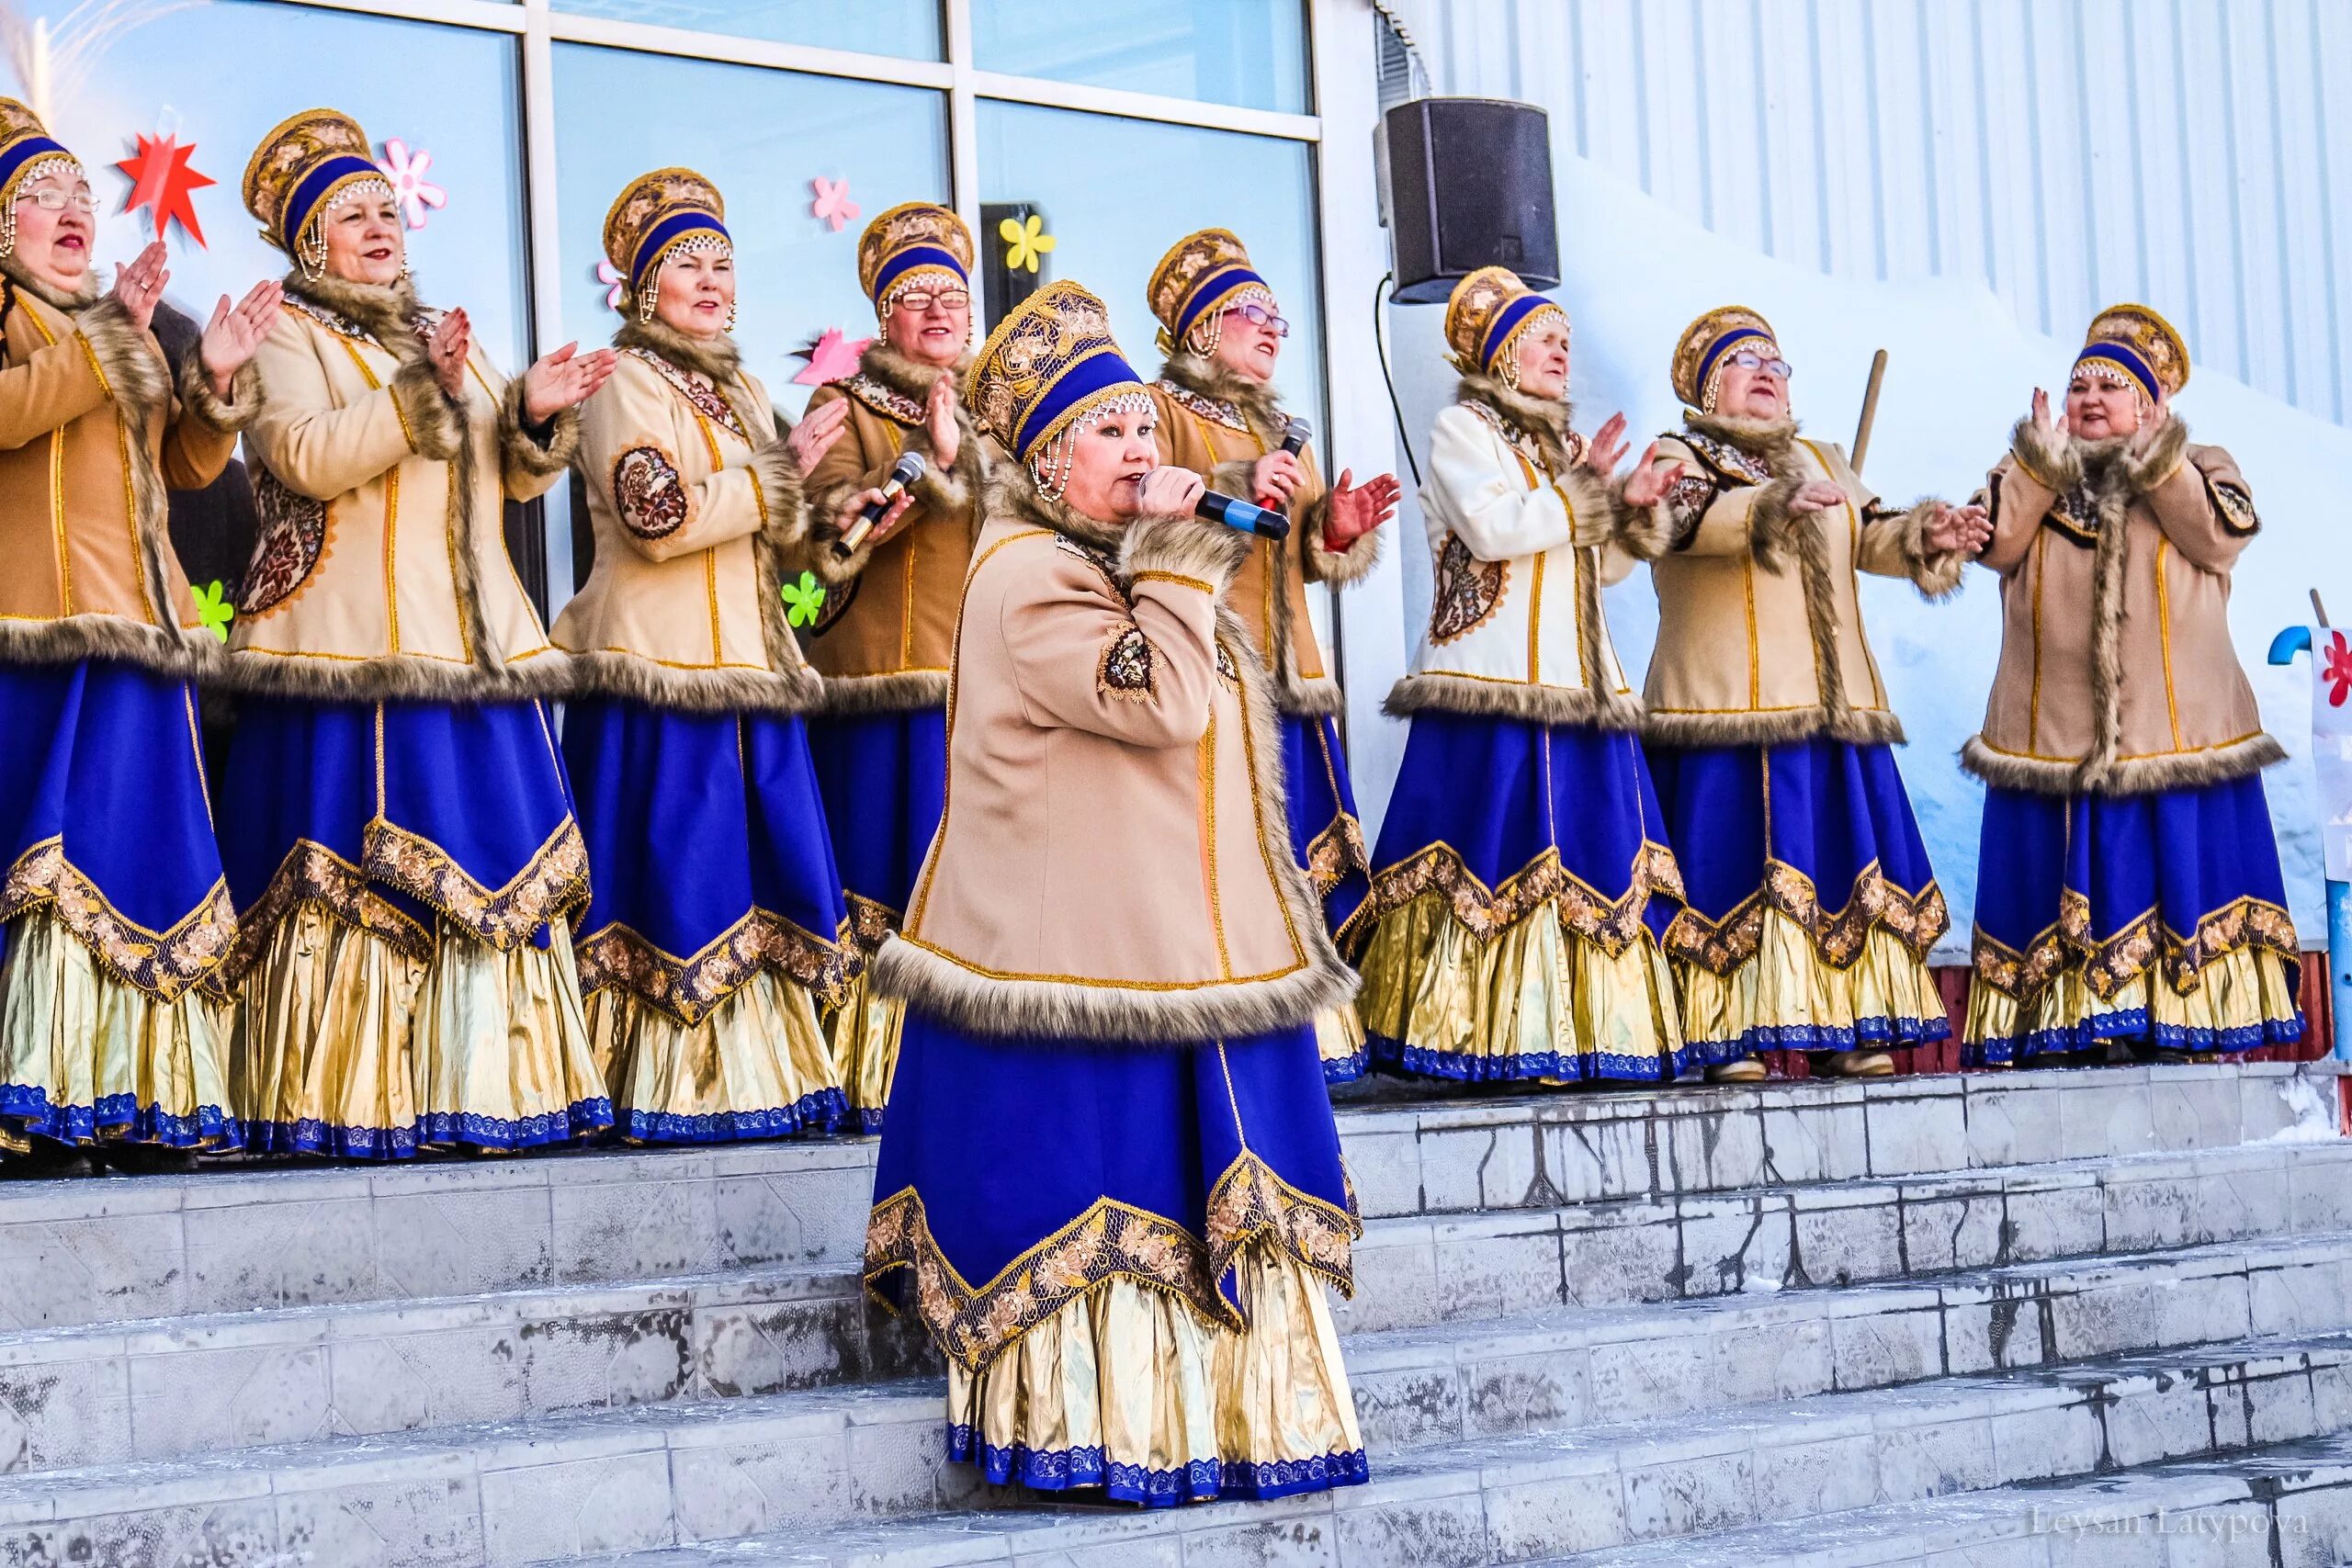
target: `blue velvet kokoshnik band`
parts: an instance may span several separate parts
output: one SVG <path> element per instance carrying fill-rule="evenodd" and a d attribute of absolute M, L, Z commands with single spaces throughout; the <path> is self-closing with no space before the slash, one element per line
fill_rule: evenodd
<path fill-rule="evenodd" d="M 941 246 L 915 243 L 901 250 L 886 260 L 876 273 L 873 297 L 878 299 L 886 295 L 893 282 L 910 271 L 927 267 L 945 269 L 968 281 L 968 272 L 954 254 Z"/>
<path fill-rule="evenodd" d="M 280 216 L 280 234 L 288 251 L 314 211 L 342 185 L 363 178 L 383 179 L 382 171 L 371 161 L 356 154 L 340 153 L 327 157 L 311 167 L 291 189 Z"/>
<path fill-rule="evenodd" d="M 650 229 L 637 247 L 629 275 L 632 288 L 640 286 L 647 273 L 676 242 L 698 231 L 711 233 L 722 240 L 732 240 L 722 221 L 707 210 L 690 209 L 675 212 L 660 220 Z"/>
<path fill-rule="evenodd" d="M 46 136 L 33 135 L 25 137 L 0 151 L 0 189 L 4 189 L 26 168 L 38 160 L 52 157 L 73 158 L 73 154 L 60 143 Z"/>
<path fill-rule="evenodd" d="M 1726 333 L 1711 345 L 1700 361 L 1694 385 L 1702 389 L 1707 387 L 1712 371 L 1717 363 L 1735 344 L 1752 338 L 1770 341 L 1770 333 L 1752 326 L 1741 326 Z"/>
<path fill-rule="evenodd" d="M 1105 344 L 1068 367 L 1043 394 L 1016 431 L 1015 454 L 1025 460 L 1028 453 L 1069 414 L 1097 395 L 1127 384 L 1140 389 L 1140 378 L 1115 348 Z"/>
<path fill-rule="evenodd" d="M 2162 396 L 2154 371 L 2140 356 L 2122 344 L 2111 342 L 2102 342 L 2086 346 L 2077 356 L 2077 366 L 2087 360 L 2099 360 L 2114 364 L 2125 371 L 2153 401 Z"/>
<path fill-rule="evenodd" d="M 1491 365 L 1495 355 L 1524 321 L 1536 311 L 1554 305 L 1553 301 L 1540 294 L 1527 293 L 1510 299 L 1496 315 L 1481 342 L 1480 363 L 1482 367 Z"/>
<path fill-rule="evenodd" d="M 1267 288 L 1261 276 L 1248 266 L 1233 265 L 1215 271 L 1196 285 L 1178 317 L 1172 335 L 1180 343 L 1201 318 L 1218 307 L 1238 290 L 1248 288 Z"/>

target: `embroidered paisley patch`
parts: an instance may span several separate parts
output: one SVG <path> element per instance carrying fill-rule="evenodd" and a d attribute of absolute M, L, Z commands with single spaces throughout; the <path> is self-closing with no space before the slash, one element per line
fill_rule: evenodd
<path fill-rule="evenodd" d="M 623 524 L 638 536 L 648 539 L 664 537 L 685 525 L 689 502 L 678 469 L 658 447 L 639 446 L 625 452 L 615 461 L 611 489 Z"/>
<path fill-rule="evenodd" d="M 1126 700 L 1148 700 L 1156 694 L 1153 649 L 1139 627 L 1131 626 L 1110 639 L 1098 663 L 1098 687 L 1104 694 Z"/>
<path fill-rule="evenodd" d="M 249 616 L 262 615 L 288 600 L 305 583 L 323 551 L 327 529 L 327 504 L 298 494 L 284 485 L 265 464 L 253 465 L 253 491 L 259 525 L 254 553 L 237 600 L 238 613 Z"/>
<path fill-rule="evenodd" d="M 1685 472 L 1668 490 L 1667 501 L 1673 529 L 1673 544 L 1675 548 L 1686 548 L 1695 536 L 1706 512 L 1720 493 L 1717 482 L 1704 470 Z"/>
<path fill-rule="evenodd" d="M 1509 562 L 1476 560 L 1459 536 L 1449 533 L 1437 558 L 1430 629 L 1431 640 L 1443 645 L 1466 635 L 1492 615 L 1501 601 L 1508 583 Z"/>
<path fill-rule="evenodd" d="M 2248 491 L 2242 486 L 2227 480 L 2208 479 L 2208 488 L 2223 526 L 2234 534 L 2250 535 L 2258 529 L 2259 520 Z"/>

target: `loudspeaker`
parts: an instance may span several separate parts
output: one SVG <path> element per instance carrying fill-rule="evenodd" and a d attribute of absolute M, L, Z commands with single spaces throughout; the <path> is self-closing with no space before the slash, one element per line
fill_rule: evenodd
<path fill-rule="evenodd" d="M 1536 106 L 1514 101 L 1460 97 L 1425 97 L 1400 104 L 1385 115 L 1380 132 L 1387 222 L 1391 232 L 1397 301 L 1412 303 L 1443 302 L 1459 278 L 1483 265 L 1506 265 L 1538 291 L 1557 286 L 1559 272 L 1547 116 Z"/>

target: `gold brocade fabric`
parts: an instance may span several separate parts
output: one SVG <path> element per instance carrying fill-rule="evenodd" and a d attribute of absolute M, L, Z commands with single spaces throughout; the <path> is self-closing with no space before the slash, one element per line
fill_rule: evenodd
<path fill-rule="evenodd" d="M 1858 1019 L 1888 1020 L 1897 1039 L 1910 1037 L 1906 1024 L 1941 1022 L 1947 1016 L 1939 991 L 1922 956 L 1901 933 L 1875 922 L 1862 931 L 1852 961 L 1840 966 L 1822 953 L 1812 932 L 1775 907 L 1764 906 L 1756 912 L 1752 951 L 1725 973 L 1678 956 L 1674 961 L 1686 1037 L 1696 1045 L 1741 1042 L 1826 1048 L 1850 1043 Z"/>
<path fill-rule="evenodd" d="M 2233 1039 L 2263 1042 L 2266 1024 L 2286 1023 L 2299 1018 L 2295 985 L 2289 966 L 2266 947 L 2251 945 L 2233 949 L 2204 963 L 2191 989 L 2178 990 L 2154 964 L 2108 995 L 2093 986 L 2081 961 L 2061 968 L 2035 991 L 2021 998 L 1986 982 L 1972 986 L 1963 1038 L 1972 1046 L 1989 1041 L 2018 1042 L 2038 1036 L 2153 1038 L 2159 1045 L 2174 1040 L 2193 1040 L 2201 1050 Z M 2116 1020 L 2112 1029 L 2088 1028 L 2109 1019 Z M 2144 1013 L 2145 1022 L 2121 1016 Z"/>
<path fill-rule="evenodd" d="M 1237 1290 L 1249 1326 L 1245 1331 L 1211 1324 L 1169 1293 L 1114 1279 L 1033 1326 L 1015 1348 L 978 1373 L 951 1363 L 947 1401 L 951 1457 L 977 1461 L 989 1480 L 1053 1488 L 1102 1484 L 1114 1498 L 1136 1502 L 1192 1500 L 1230 1493 L 1265 1495 L 1360 1481 L 1364 1473 L 1363 1444 L 1322 1280 L 1277 1248 L 1254 1247 L 1237 1261 Z"/>
<path fill-rule="evenodd" d="M 200 989 L 181 988 L 169 1002 L 126 982 L 71 932 L 55 910 L 41 906 L 7 922 L 6 964 L 0 966 L 0 1084 L 39 1094 L 51 1112 L 51 1133 L 79 1142 L 116 1135 L 185 1147 L 220 1147 L 231 1102 L 226 1070 L 229 1006 Z M 20 1130 L 0 1118 L 0 1145 L 22 1150 Z"/>
<path fill-rule="evenodd" d="M 1360 1076 L 1368 1055 L 1367 1035 L 1361 1013 L 1353 1007 L 1342 1007 L 1317 1013 L 1313 1021 L 1319 1061 L 1323 1064 L 1328 1079 L 1342 1081 Z"/>
<path fill-rule="evenodd" d="M 904 1021 L 904 1003 L 875 997 L 862 965 L 843 987 L 842 1001 L 827 1016 L 828 1039 L 852 1110 L 864 1132 L 879 1133 L 895 1074 Z M 847 897 L 849 916 L 845 942 L 867 961 L 899 923 L 899 911 L 852 893 Z"/>
<path fill-rule="evenodd" d="M 1980 927 L 1973 933 L 1975 979 L 2013 998 L 2030 998 L 2064 972 L 2071 973 L 2097 997 L 2111 1003 L 2127 992 L 2136 992 L 2151 972 L 2160 974 L 2167 987 L 2183 996 L 2197 990 L 2207 969 L 2219 958 L 2251 947 L 2268 951 L 2290 964 L 2300 963 L 2300 947 L 2289 911 L 2267 901 L 2244 897 L 2203 918 L 2187 936 L 2172 931 L 2153 908 L 2105 939 L 2095 934 L 2089 899 L 2070 888 L 2062 893 L 2059 919 L 2021 952 L 2001 943 Z"/>
<path fill-rule="evenodd" d="M 738 987 L 699 1023 L 688 1026 L 660 1007 L 621 987 L 604 987 L 587 997 L 586 1011 L 594 1056 L 611 1090 L 617 1127 L 630 1139 L 655 1142 L 705 1142 L 785 1134 L 805 1129 L 830 1130 L 844 1110 L 842 1086 L 808 989 L 772 970 L 760 970 Z"/>
<path fill-rule="evenodd" d="M 503 952 L 445 924 L 418 997 L 415 1058 L 426 1143 L 511 1147 L 557 1141 L 611 1122 L 608 1095 L 592 1051 L 568 924 L 558 919 L 544 951 L 528 941 Z"/>
<path fill-rule="evenodd" d="M 1458 1077 L 1575 1081 L 1590 1077 L 1672 1078 L 1682 1067 L 1684 1038 L 1668 964 L 1645 927 L 1638 926 L 1613 943 L 1584 935 L 1565 920 L 1558 898 L 1544 898 L 1483 938 L 1462 921 L 1449 892 L 1432 889 L 1379 918 L 1358 962 L 1364 979 L 1358 1010 L 1369 1033 L 1401 1044 L 1406 1070 Z"/>

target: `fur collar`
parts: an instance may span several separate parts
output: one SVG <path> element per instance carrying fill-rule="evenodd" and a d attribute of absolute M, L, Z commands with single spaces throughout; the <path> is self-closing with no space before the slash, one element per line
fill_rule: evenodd
<path fill-rule="evenodd" d="M 1254 379 L 1202 355 L 1181 352 L 1167 358 L 1160 369 L 1159 378 L 1207 400 L 1227 403 L 1238 410 L 1261 439 L 1278 444 L 1287 418 L 1280 409 L 1280 394 L 1272 382 Z"/>
<path fill-rule="evenodd" d="M 354 323 L 400 359 L 423 358 L 426 344 L 419 323 L 431 314 L 420 301 L 413 277 L 403 275 L 386 286 L 357 283 L 330 276 L 310 278 L 296 268 L 284 281 L 286 293 Z"/>
<path fill-rule="evenodd" d="M 96 266 L 85 273 L 78 288 L 69 293 L 40 278 L 24 265 L 20 257 L 13 251 L 0 258 L 0 273 L 22 290 L 68 316 L 72 316 L 96 303 L 101 296 Z"/>
<path fill-rule="evenodd" d="M 1792 450 L 1802 429 L 1799 422 L 1792 418 L 1768 421 L 1722 414 L 1706 414 L 1686 410 L 1683 416 L 1686 428 L 1698 434 L 1728 444 L 1766 461 L 1777 472 L 1781 471 L 1776 459 Z"/>
<path fill-rule="evenodd" d="M 877 338 L 860 354 L 859 373 L 895 392 L 921 402 L 929 396 L 933 385 L 944 375 L 953 376 L 959 386 L 972 361 L 968 350 L 950 367 L 943 367 L 918 361 L 891 348 L 885 339 Z"/>
<path fill-rule="evenodd" d="M 741 353 L 737 340 L 725 333 L 707 339 L 690 336 L 659 321 L 631 320 L 625 322 L 614 334 L 613 343 L 617 349 L 639 349 L 658 356 L 679 369 L 703 376 L 715 385 L 726 386 L 741 375 Z"/>
<path fill-rule="evenodd" d="M 986 518 L 1046 528 L 1086 547 L 1116 558 L 1120 552 L 1127 524 L 1097 521 L 1079 513 L 1065 502 L 1041 493 L 1025 464 L 1003 459 L 988 465 L 984 502 Z"/>
<path fill-rule="evenodd" d="M 1538 398 L 1509 389 L 1498 379 L 1485 375 L 1464 375 L 1457 384 L 1457 400 L 1486 408 L 1534 443 L 1552 479 L 1566 479 L 1575 468 L 1580 444 L 1572 430 L 1573 404 L 1570 400 Z"/>

